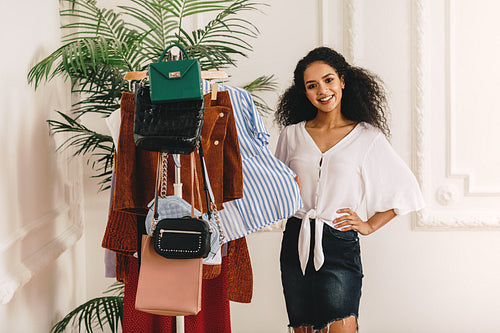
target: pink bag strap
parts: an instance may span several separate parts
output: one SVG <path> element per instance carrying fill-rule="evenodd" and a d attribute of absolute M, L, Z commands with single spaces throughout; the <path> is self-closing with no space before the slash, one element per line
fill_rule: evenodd
<path fill-rule="evenodd" d="M 191 217 L 195 218 L 194 211 L 194 198 L 195 188 L 194 184 L 195 172 L 195 165 L 194 160 L 195 162 L 194 155 L 194 150 L 190 155 L 190 161 L 191 181 Z M 201 208 L 200 206 L 200 210 L 201 212 Z"/>
<path fill-rule="evenodd" d="M 162 169 L 163 156 L 163 153 L 159 152 L 158 151 L 158 155 L 157 170 L 155 184 L 155 191 L 154 208 L 154 212 L 151 224 L 151 231 L 153 231 L 156 225 L 158 218 L 158 206 L 157 208 L 158 202 L 158 190 L 160 185 L 159 182 Z"/>

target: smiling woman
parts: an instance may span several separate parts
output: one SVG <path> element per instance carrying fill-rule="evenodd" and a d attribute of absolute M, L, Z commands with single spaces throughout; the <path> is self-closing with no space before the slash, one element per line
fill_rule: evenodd
<path fill-rule="evenodd" d="M 283 236 L 280 260 L 282 283 L 290 327 L 297 333 L 316 331 L 338 333 L 356 332 L 363 274 L 358 235 L 370 235 L 398 215 L 403 215 L 422 208 L 423 202 L 419 187 L 413 174 L 391 147 L 386 137 L 389 133 L 385 116 L 386 102 L 385 93 L 378 78 L 366 70 L 349 65 L 341 54 L 325 46 L 313 50 L 297 64 L 294 74 L 294 84 L 282 95 L 276 117 L 279 123 L 286 126 L 280 135 L 276 151 L 276 156 L 295 172 L 299 183 L 304 206 L 288 220 Z M 357 213 L 365 210 L 368 218 L 364 219 Z"/>

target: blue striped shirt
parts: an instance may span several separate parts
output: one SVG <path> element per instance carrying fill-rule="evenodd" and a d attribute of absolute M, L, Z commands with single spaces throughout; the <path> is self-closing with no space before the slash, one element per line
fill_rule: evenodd
<path fill-rule="evenodd" d="M 243 198 L 224 203 L 224 209 L 219 212 L 222 223 L 222 229 L 225 235 L 225 242 L 243 237 L 291 216 L 302 207 L 302 202 L 299 189 L 294 177 L 295 173 L 273 155 L 268 146 L 269 133 L 256 109 L 251 96 L 249 92 L 241 88 L 225 85 L 219 85 L 218 90 L 229 92 L 233 109 L 242 159 L 243 183 Z M 211 90 L 210 82 L 203 80 L 203 92 L 208 94 Z"/>

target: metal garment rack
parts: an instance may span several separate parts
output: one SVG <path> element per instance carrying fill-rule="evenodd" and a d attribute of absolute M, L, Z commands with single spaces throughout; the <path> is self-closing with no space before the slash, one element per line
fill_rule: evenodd
<path fill-rule="evenodd" d="M 181 173 L 181 169 L 180 158 L 179 154 L 173 154 L 172 156 L 174 161 L 175 167 L 175 174 L 174 191 L 174 195 L 178 197 L 182 198 L 182 190 Z M 176 323 L 176 333 L 184 333 L 185 331 L 184 318 L 183 316 L 177 316 L 175 317 Z"/>

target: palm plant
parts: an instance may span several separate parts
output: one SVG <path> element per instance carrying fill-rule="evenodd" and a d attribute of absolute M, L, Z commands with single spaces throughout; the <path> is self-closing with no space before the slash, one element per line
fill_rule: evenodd
<path fill-rule="evenodd" d="M 110 136 L 93 130 L 84 124 L 83 116 L 94 115 L 106 117 L 120 107 L 121 93 L 130 88 L 124 77 L 125 72 L 146 70 L 149 63 L 156 61 L 165 48 L 173 43 L 182 45 L 190 57 L 199 59 L 203 70 L 228 68 L 236 65 L 236 58 L 253 51 L 249 40 L 256 38 L 260 32 L 254 24 L 240 16 L 245 11 L 258 11 L 266 4 L 244 0 L 129 0 L 130 5 L 122 5 L 114 9 L 100 8 L 95 0 L 61 0 L 60 18 L 71 22 L 60 26 L 63 33 L 62 46 L 32 67 L 28 74 L 28 81 L 36 88 L 45 81 L 49 81 L 57 77 L 62 77 L 71 81 L 71 91 L 80 97 L 69 112 L 57 111 L 58 119 L 48 120 L 51 134 L 65 133 L 67 138 L 57 149 L 74 148 L 74 156 L 83 155 L 96 173 L 92 177 L 98 178 L 100 191 L 109 189 L 115 147 Z M 73 310 L 52 328 L 52 332 L 58 333 L 73 325 L 90 333 L 95 328 L 103 329 L 107 325 L 113 333 L 118 331 L 123 311 L 123 284 L 116 284 L 110 289 L 119 294 L 92 299 Z M 270 109 L 266 103 L 255 93 L 274 90 L 276 86 L 273 75 L 259 77 L 243 87 L 253 94 L 258 110 L 266 114 Z M 201 14 L 213 16 L 204 27 L 189 31 L 185 27 L 186 19 Z"/>
<path fill-rule="evenodd" d="M 203 70 L 222 69 L 235 66 L 237 56 L 245 56 L 253 49 L 248 40 L 256 38 L 259 32 L 256 26 L 238 15 L 245 11 L 258 11 L 265 4 L 244 0 L 130 0 L 131 6 L 118 6 L 117 10 L 100 8 L 94 0 L 61 0 L 60 16 L 73 22 L 61 26 L 63 33 L 63 45 L 32 67 L 28 74 L 28 80 L 36 88 L 44 81 L 60 76 L 71 80 L 72 92 L 80 95 L 81 99 L 73 105 L 71 113 L 58 112 L 59 120 L 47 120 L 52 134 L 69 133 L 68 138 L 58 148 L 74 147 L 76 155 L 85 155 L 96 173 L 95 177 L 99 179 L 100 190 L 109 189 L 114 148 L 111 137 L 92 130 L 84 125 L 80 118 L 85 115 L 98 115 L 105 117 L 118 108 L 122 92 L 128 89 L 128 84 L 124 77 L 125 72 L 146 70 L 150 62 L 156 61 L 165 48 L 172 43 L 178 43 L 185 48 L 190 57 L 199 59 Z M 261 76 L 244 87 L 252 93 L 275 89 L 274 76 Z M 203 27 L 189 32 L 184 26 L 186 19 L 202 13 L 215 16 Z M 256 107 L 264 113 L 270 110 L 262 98 L 254 94 Z"/>

